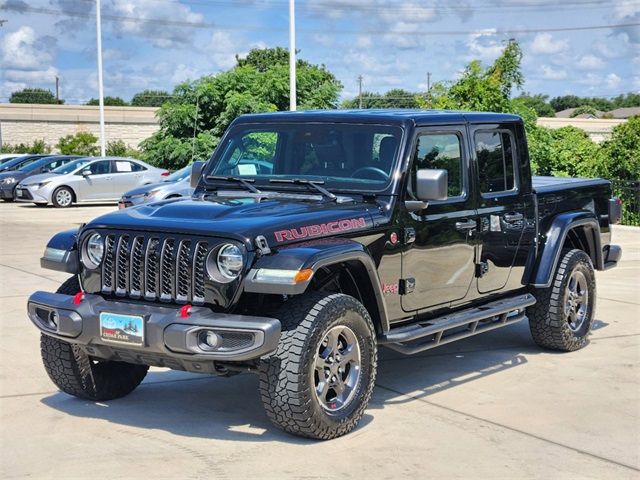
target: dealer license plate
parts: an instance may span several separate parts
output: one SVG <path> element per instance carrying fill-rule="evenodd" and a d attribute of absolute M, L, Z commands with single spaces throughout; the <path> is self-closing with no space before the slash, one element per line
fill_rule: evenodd
<path fill-rule="evenodd" d="M 144 341 L 144 322 L 142 316 L 136 316 L 102 312 L 99 317 L 100 325 L 100 335 L 103 340 L 111 342 L 123 343 L 127 344 L 142 345 Z"/>

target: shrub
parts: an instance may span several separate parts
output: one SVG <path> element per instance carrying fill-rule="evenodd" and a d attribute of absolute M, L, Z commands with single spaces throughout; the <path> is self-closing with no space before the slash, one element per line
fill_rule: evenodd
<path fill-rule="evenodd" d="M 79 132 L 74 135 L 69 135 L 60 138 L 57 147 L 60 151 L 61 154 L 73 155 L 94 156 L 99 154 L 99 148 L 96 144 L 98 138 L 94 135 L 88 132 Z"/>

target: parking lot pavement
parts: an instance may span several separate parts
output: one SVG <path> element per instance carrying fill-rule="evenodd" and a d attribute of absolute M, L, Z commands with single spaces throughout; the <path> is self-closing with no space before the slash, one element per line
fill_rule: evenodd
<path fill-rule="evenodd" d="M 142 385 L 127 398 L 103 403 L 82 401 L 58 392 L 45 374 L 39 358 L 39 335 L 25 315 L 26 298 L 34 289 L 54 290 L 67 275 L 40 269 L 38 260 L 49 237 L 55 232 L 75 226 L 115 207 L 83 207 L 64 210 L 35 208 L 27 205 L 1 204 L 0 211 L 0 477 L 4 478 L 268 478 L 493 478 L 593 478 L 638 479 L 640 471 L 640 228 L 616 227 L 613 240 L 623 246 L 623 260 L 617 269 L 598 273 L 598 302 L 595 326 L 589 347 L 567 355 L 541 351 L 534 345 L 525 322 L 408 358 L 383 349 L 374 397 L 359 428 L 346 437 L 327 442 L 305 441 L 280 432 L 271 427 L 261 407 L 255 376 L 241 375 L 227 379 L 153 369 Z"/>

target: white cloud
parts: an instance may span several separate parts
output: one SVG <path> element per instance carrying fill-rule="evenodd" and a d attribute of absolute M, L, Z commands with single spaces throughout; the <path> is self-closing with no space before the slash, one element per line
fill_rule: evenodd
<path fill-rule="evenodd" d="M 211 36 L 210 48 L 209 52 L 213 60 L 216 67 L 223 70 L 229 69 L 235 65 L 235 55 L 238 54 L 243 57 L 244 52 L 241 52 L 239 46 L 233 38 L 228 32 L 218 31 Z"/>
<path fill-rule="evenodd" d="M 586 54 L 579 59 L 576 63 L 576 67 L 582 70 L 598 70 L 604 68 L 605 64 L 602 59 L 592 54 Z"/>
<path fill-rule="evenodd" d="M 358 35 L 355 42 L 355 47 L 358 48 L 367 48 L 371 47 L 373 43 L 372 40 L 371 36 L 367 35 Z"/>
<path fill-rule="evenodd" d="M 188 80 L 192 80 L 197 77 L 198 72 L 197 69 L 188 66 L 184 64 L 178 64 L 175 68 L 175 70 L 171 78 L 172 84 L 176 84 L 184 82 Z"/>
<path fill-rule="evenodd" d="M 55 39 L 50 37 L 44 37 L 38 38 L 33 28 L 29 26 L 22 26 L 16 31 L 9 33 L 1 40 L 0 47 L 2 55 L 2 61 L 4 68 L 11 68 L 28 70 L 33 69 L 39 69 L 53 60 L 53 53 L 55 46 Z"/>
<path fill-rule="evenodd" d="M 495 60 L 502 52 L 504 48 L 503 44 L 496 35 L 496 29 L 494 28 L 483 30 L 470 34 L 466 43 L 469 53 L 466 59 L 478 59 L 489 62 Z"/>
<path fill-rule="evenodd" d="M 552 67 L 544 64 L 541 68 L 541 75 L 543 79 L 555 81 L 559 80 L 563 80 L 567 78 L 567 73 L 565 70 Z"/>
<path fill-rule="evenodd" d="M 545 55 L 556 54 L 567 51 L 570 47 L 569 41 L 566 39 L 555 40 L 550 33 L 538 33 L 534 38 L 531 44 L 531 52 L 535 54 L 540 54 Z"/>
<path fill-rule="evenodd" d="M 105 10 L 109 13 L 123 18 L 113 23 L 116 33 L 124 35 L 136 35 L 148 38 L 155 47 L 166 48 L 189 45 L 193 41 L 193 36 L 191 24 L 201 24 L 205 18 L 202 14 L 193 12 L 189 7 L 178 2 L 160 2 L 156 0 L 112 0 L 111 4 L 107 4 Z"/>
<path fill-rule="evenodd" d="M 621 83 L 621 79 L 618 75 L 614 73 L 611 73 L 606 76 L 605 80 L 605 84 L 609 89 L 613 90 L 619 88 L 619 87 Z"/>

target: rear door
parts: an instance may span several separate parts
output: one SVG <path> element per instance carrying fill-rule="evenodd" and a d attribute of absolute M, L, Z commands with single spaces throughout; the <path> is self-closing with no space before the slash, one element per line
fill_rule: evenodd
<path fill-rule="evenodd" d="M 143 172 L 142 168 L 133 162 L 126 160 L 112 160 L 113 184 L 113 198 L 120 198 L 122 194 L 141 185 L 142 183 Z"/>
<path fill-rule="evenodd" d="M 479 125 L 471 125 L 470 130 L 479 198 L 478 211 L 479 262 L 477 268 L 477 289 L 480 294 L 494 291 L 515 289 L 521 287 L 521 279 L 527 255 L 528 247 L 532 245 L 535 223 L 526 145 L 517 139 L 524 139 L 524 133 L 518 124 L 508 122 L 503 124 Z"/>
<path fill-rule="evenodd" d="M 414 197 L 416 170 L 427 168 L 448 170 L 448 200 L 430 202 L 426 209 L 410 213 L 406 222 L 405 245 L 402 257 L 402 276 L 405 287 L 412 291 L 403 293 L 401 302 L 404 312 L 447 306 L 451 303 L 465 298 L 473 282 L 476 239 L 473 234 L 476 228 L 475 198 L 469 172 L 469 155 L 464 126 L 440 126 L 420 129 L 415 140 L 407 195 L 409 200 Z"/>

